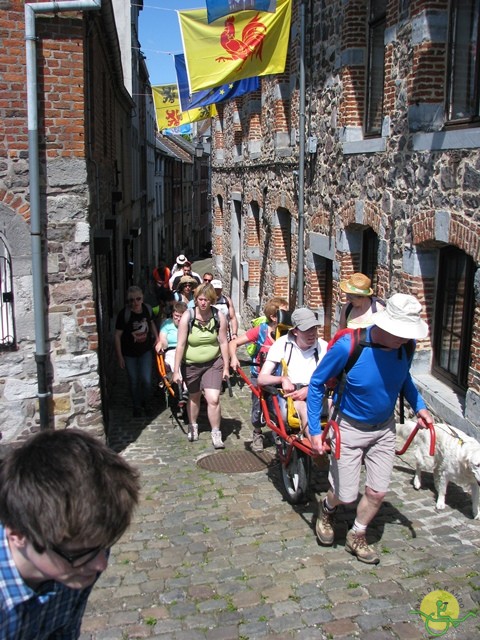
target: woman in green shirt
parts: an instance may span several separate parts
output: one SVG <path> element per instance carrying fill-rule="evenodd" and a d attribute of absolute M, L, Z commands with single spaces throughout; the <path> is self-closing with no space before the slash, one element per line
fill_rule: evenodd
<path fill-rule="evenodd" d="M 211 428 L 212 442 L 215 448 L 224 448 L 220 429 L 221 419 L 220 396 L 223 380 L 229 377 L 229 360 L 227 336 L 227 322 L 224 314 L 218 312 L 212 306 L 217 298 L 215 290 L 210 283 L 198 285 L 194 292 L 195 307 L 184 312 L 178 327 L 178 337 L 173 375 L 173 381 L 178 384 L 183 377 L 189 393 L 187 408 L 189 421 L 187 438 L 192 442 L 198 440 L 198 417 L 202 392 L 207 403 L 207 413 Z"/>

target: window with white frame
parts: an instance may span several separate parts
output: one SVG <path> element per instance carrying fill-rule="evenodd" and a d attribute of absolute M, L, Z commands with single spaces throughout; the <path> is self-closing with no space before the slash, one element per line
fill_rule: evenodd
<path fill-rule="evenodd" d="M 16 340 L 14 316 L 13 301 L 13 283 L 11 257 L 4 238 L 0 233 L 0 350 L 11 350 L 16 348 Z"/>

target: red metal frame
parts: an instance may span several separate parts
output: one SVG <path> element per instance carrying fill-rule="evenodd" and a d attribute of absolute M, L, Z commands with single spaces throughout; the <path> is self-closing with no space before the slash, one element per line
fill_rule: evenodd
<path fill-rule="evenodd" d="M 235 371 L 244 381 L 255 395 L 259 398 L 262 411 L 267 426 L 281 437 L 288 445 L 287 453 L 282 458 L 282 464 L 288 465 L 294 446 L 306 454 L 312 456 L 318 456 L 313 450 L 309 439 L 294 433 L 290 434 L 286 431 L 285 423 L 281 414 L 277 395 L 273 394 L 270 395 L 272 401 L 276 422 L 272 420 L 266 398 L 261 387 L 257 387 L 252 384 L 250 379 L 239 366 Z M 322 443 L 329 442 L 327 438 L 330 429 L 333 429 L 335 436 L 335 448 L 334 455 L 336 459 L 340 458 L 341 441 L 340 430 L 336 421 L 331 418 L 322 431 Z M 420 428 L 418 422 L 416 426 L 412 431 L 405 443 L 403 447 L 395 452 L 398 456 L 403 455 L 406 451 Z M 435 453 L 436 437 L 435 428 L 431 425 L 428 425 L 430 433 L 430 443 L 429 453 L 432 457 Z"/>
<path fill-rule="evenodd" d="M 254 386 L 243 370 L 239 367 L 236 372 L 242 378 L 252 391 L 259 399 L 265 421 L 267 426 L 284 440 L 288 445 L 287 453 L 281 463 L 288 464 L 294 446 L 304 453 L 311 456 L 319 456 L 313 450 L 309 439 L 302 436 L 298 433 L 287 433 L 285 423 L 280 408 L 277 395 L 273 394 L 270 395 L 275 415 L 275 423 L 272 419 L 266 398 L 261 387 Z M 327 426 L 322 432 L 322 441 L 329 443 L 327 438 L 330 427 L 334 430 L 336 437 L 336 443 L 334 455 L 337 460 L 340 456 L 340 446 L 341 444 L 340 431 L 336 422 L 331 419 Z"/>

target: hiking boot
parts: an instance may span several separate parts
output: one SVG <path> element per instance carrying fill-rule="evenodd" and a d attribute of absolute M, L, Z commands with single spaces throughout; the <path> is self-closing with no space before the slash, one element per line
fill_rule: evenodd
<path fill-rule="evenodd" d="M 220 429 L 215 429 L 211 431 L 212 442 L 215 449 L 223 449 L 226 447 L 225 446 L 223 442 L 221 433 Z"/>
<path fill-rule="evenodd" d="M 198 441 L 198 424 L 189 424 L 188 427 L 188 432 L 187 437 L 190 442 L 197 441 Z"/>
<path fill-rule="evenodd" d="M 326 510 L 323 501 L 320 506 L 319 513 L 316 522 L 316 535 L 319 541 L 323 545 L 332 545 L 334 541 L 334 530 L 333 525 L 336 508 L 334 511 L 330 512 Z"/>
<path fill-rule="evenodd" d="M 347 535 L 345 547 L 346 551 L 356 556 L 359 561 L 369 564 L 377 564 L 381 561 L 374 548 L 368 545 L 365 535 L 356 533 L 352 530 L 350 530 Z"/>
<path fill-rule="evenodd" d="M 251 447 L 252 451 L 260 452 L 263 451 L 264 447 L 264 436 L 262 432 L 258 430 L 254 429 L 252 435 L 252 442 Z"/>

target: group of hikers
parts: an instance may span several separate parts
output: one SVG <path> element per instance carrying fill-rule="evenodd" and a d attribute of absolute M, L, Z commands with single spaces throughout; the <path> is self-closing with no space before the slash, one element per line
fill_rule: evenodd
<path fill-rule="evenodd" d="M 139 287 L 129 287 L 126 306 L 117 316 L 115 342 L 119 365 L 128 372 L 135 411 L 141 411 L 151 384 L 152 348 L 163 353 L 174 383 L 187 387 L 188 441 L 199 440 L 198 417 L 202 393 L 206 400 L 213 447 L 224 448 L 221 431 L 220 391 L 231 367 L 239 367 L 237 348 L 246 346 L 252 356 L 252 384 L 280 386 L 285 402 L 294 404 L 303 434 L 309 438 L 314 456 L 327 450 L 321 436 L 321 417 L 324 410 L 337 422 L 341 436 L 341 458 L 331 456 L 328 475 L 330 487 L 320 504 L 315 529 L 320 545 L 333 545 L 335 537 L 335 513 L 339 505 L 357 502 L 354 524 L 347 534 L 345 549 L 363 563 L 378 564 L 379 554 L 367 540 L 367 528 L 380 507 L 388 489 L 395 456 L 395 404 L 401 391 L 424 429 L 434 422 L 409 373 L 417 341 L 427 337 L 428 327 L 421 317 L 421 303 L 411 295 L 396 292 L 386 302 L 374 297 L 369 278 L 358 272 L 339 284 L 347 299 L 341 310 L 340 330 L 328 344 L 317 336 L 321 323 L 313 311 L 303 307 L 292 310 L 289 330 L 277 338 L 280 311 L 288 311 L 288 300 L 276 297 L 266 301 L 263 319 L 240 336 L 219 282 L 209 273 L 204 273 L 190 300 L 173 300 L 171 315 L 158 327 Z M 90 590 L 108 562 L 109 550 L 129 525 L 139 494 L 139 475 L 125 460 L 95 438 L 77 429 L 39 432 L 7 455 L 0 469 L 0 637 L 28 639 L 62 637 L 77 638 Z M 254 393 L 252 407 L 252 450 L 263 450 L 262 416 Z M 365 464 L 365 486 L 359 500 L 361 464 Z M 335 449 L 335 433 L 330 446 Z"/>
<path fill-rule="evenodd" d="M 237 353 L 239 347 L 252 347 L 251 383 L 262 387 L 274 385 L 281 389 L 280 400 L 286 420 L 290 411 L 294 412 L 304 437 L 309 438 L 314 455 L 323 455 L 327 449 L 321 438 L 321 416 L 334 418 L 341 432 L 341 457 L 330 461 L 329 470 L 330 489 L 322 503 L 316 526 L 316 534 L 321 544 L 330 545 L 334 540 L 334 515 L 338 505 L 354 502 L 357 498 L 362 464 L 366 467 L 366 487 L 357 509 L 357 517 L 347 537 L 346 549 L 364 563 L 379 562 L 377 552 L 366 542 L 366 527 L 378 510 L 388 489 L 395 456 L 395 407 L 400 392 L 406 398 L 423 429 L 434 422 L 409 373 L 417 341 L 428 336 L 428 327 L 421 317 L 421 303 L 409 294 L 395 293 L 386 302 L 374 296 L 370 279 L 362 273 L 355 273 L 339 283 L 346 297 L 340 313 L 339 330 L 329 344 L 319 337 L 320 320 L 312 310 L 305 307 L 294 309 L 290 316 L 290 326 L 282 336 L 276 336 L 280 311 L 289 311 L 288 300 L 275 296 L 266 302 L 261 320 L 239 337 L 235 310 L 229 297 L 223 294 L 222 285 L 211 273 L 204 273 L 187 299 L 173 303 L 172 315 L 157 330 L 137 288 L 130 288 L 128 300 L 132 314 L 127 321 L 124 310 L 117 317 L 116 343 L 119 363 L 126 368 L 132 384 L 144 377 L 145 384 L 132 388 L 135 415 L 140 415 L 144 401 L 141 389 L 151 389 L 146 373 L 151 372 L 152 341 L 146 346 L 142 332 L 152 331 L 155 351 L 163 353 L 173 383 L 184 389 L 188 419 L 187 437 L 191 443 L 199 439 L 198 419 L 201 397 L 205 397 L 213 447 L 223 449 L 220 399 L 223 383 L 240 364 Z M 263 418 L 257 394 L 252 394 L 251 422 L 253 427 L 251 449 L 258 452 L 264 449 Z M 125 352 L 127 326 L 130 346 L 142 353 L 135 370 L 129 354 Z M 176 271 L 191 267 L 184 256 L 179 256 Z M 335 447 L 335 435 L 330 446 Z"/>

